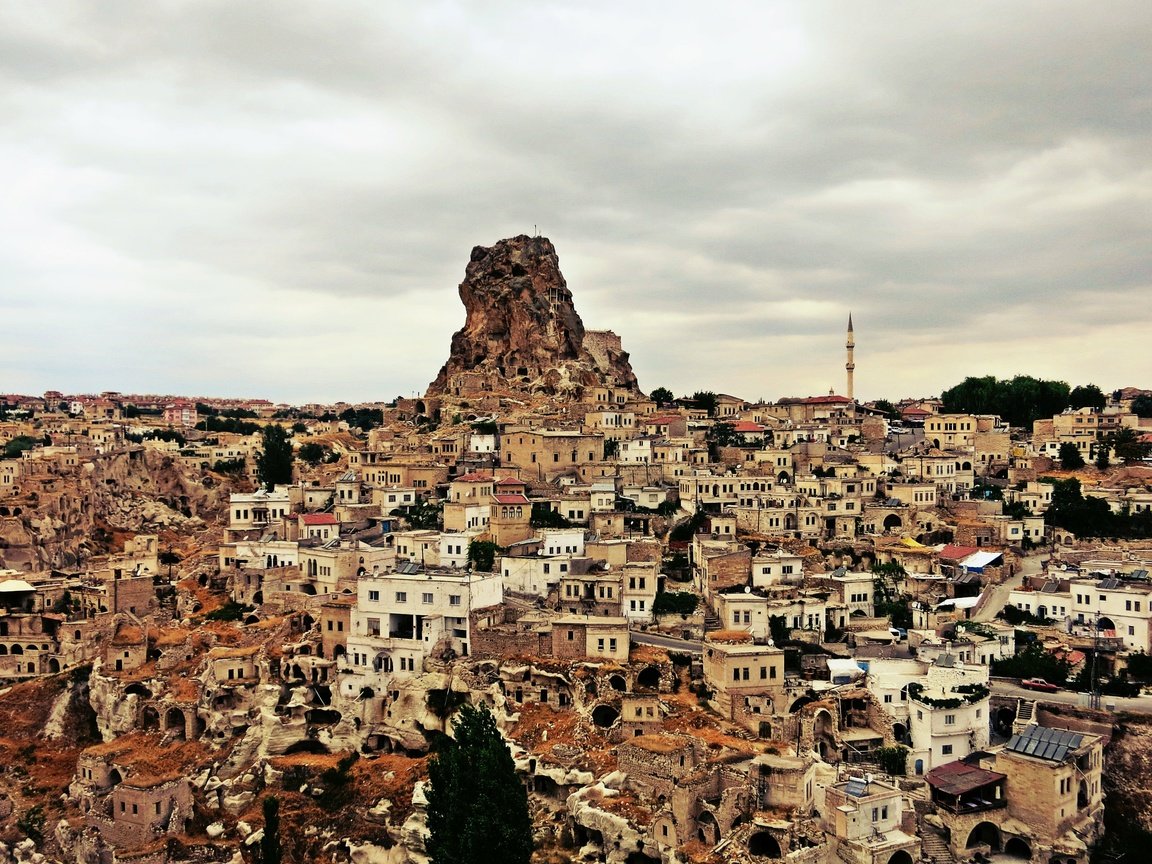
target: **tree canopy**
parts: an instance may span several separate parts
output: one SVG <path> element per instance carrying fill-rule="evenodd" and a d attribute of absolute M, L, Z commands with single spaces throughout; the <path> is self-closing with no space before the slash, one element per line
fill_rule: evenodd
<path fill-rule="evenodd" d="M 269 424 L 262 429 L 262 448 L 256 456 L 257 474 L 260 483 L 269 488 L 277 484 L 286 484 L 292 482 L 293 454 L 291 440 L 286 429 L 278 424 Z"/>
<path fill-rule="evenodd" d="M 1146 395 L 1139 395 L 1132 400 L 1131 406 L 1131 410 L 1139 416 L 1143 418 L 1152 417 L 1152 396 Z"/>
<path fill-rule="evenodd" d="M 1069 395 L 1069 407 L 1076 409 L 1087 407 L 1101 409 L 1107 404 L 1107 398 L 1098 386 L 1094 384 L 1076 386 Z"/>
<path fill-rule="evenodd" d="M 714 416 L 717 408 L 717 394 L 711 391 L 696 391 L 691 398 L 697 407 L 706 410 L 709 417 Z"/>
<path fill-rule="evenodd" d="M 1076 470 L 1085 467 L 1085 460 L 1076 445 L 1071 442 L 1065 442 L 1060 445 L 1059 456 L 1061 467 L 1065 470 Z"/>
<path fill-rule="evenodd" d="M 650 398 L 660 407 L 672 402 L 675 398 L 673 393 L 668 388 L 662 387 L 657 387 L 650 392 Z"/>
<path fill-rule="evenodd" d="M 1060 413 L 1069 406 L 1070 389 L 1067 383 L 1060 381 L 1050 381 L 1024 376 L 1001 380 L 993 376 L 970 377 L 941 394 L 944 413 L 996 414 L 1012 425 L 1031 429 L 1033 422 L 1038 419 L 1048 418 Z"/>
<path fill-rule="evenodd" d="M 529 864 L 532 852 L 532 826 L 525 787 L 516 774 L 512 757 L 496 726 L 494 717 L 486 707 L 476 708 L 465 704 L 453 724 L 454 736 L 429 764 L 429 787 L 427 793 L 427 823 L 430 834 L 425 845 L 433 864 Z"/>

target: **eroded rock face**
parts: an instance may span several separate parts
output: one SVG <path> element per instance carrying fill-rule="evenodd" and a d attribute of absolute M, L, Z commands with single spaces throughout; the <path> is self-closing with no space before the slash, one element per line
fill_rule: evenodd
<path fill-rule="evenodd" d="M 464 327 L 452 337 L 450 357 L 427 392 L 429 396 L 464 396 L 487 392 L 537 393 L 577 399 L 588 388 L 597 385 L 636 391 L 636 378 L 618 337 L 608 331 L 586 331 L 560 269 L 555 248 L 547 238 L 522 235 L 497 242 L 493 247 L 474 247 L 459 293 L 468 315 Z"/>

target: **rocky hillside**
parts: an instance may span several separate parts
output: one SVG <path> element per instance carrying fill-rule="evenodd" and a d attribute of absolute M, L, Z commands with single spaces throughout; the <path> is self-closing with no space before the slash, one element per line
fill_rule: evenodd
<path fill-rule="evenodd" d="M 0 509 L 0 566 L 19 570 L 68 569 L 79 565 L 91 557 L 109 552 L 116 532 L 153 532 L 169 529 L 196 529 L 213 520 L 226 509 L 229 489 L 213 477 L 187 467 L 168 454 L 140 448 L 96 457 L 79 465 L 71 475 L 47 474 L 24 479 L 22 495 L 8 499 Z"/>
<path fill-rule="evenodd" d="M 534 393 L 577 399 L 587 387 L 604 386 L 635 390 L 637 382 L 627 357 L 613 333 L 586 331 L 560 269 L 555 247 L 547 238 L 522 235 L 497 242 L 493 247 L 475 246 L 458 292 L 467 312 L 465 326 L 452 337 L 450 357 L 428 389 L 428 396 L 459 395 L 469 390 Z"/>

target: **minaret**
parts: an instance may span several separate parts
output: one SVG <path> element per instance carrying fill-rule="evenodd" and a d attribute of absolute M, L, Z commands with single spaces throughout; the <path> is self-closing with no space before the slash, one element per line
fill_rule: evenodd
<path fill-rule="evenodd" d="M 855 365 L 853 356 L 855 344 L 852 317 L 850 312 L 848 321 L 846 350 L 847 348 L 847 361 L 845 366 L 847 374 L 847 386 L 846 397 L 851 400 L 854 399 L 854 389 L 853 378 Z"/>

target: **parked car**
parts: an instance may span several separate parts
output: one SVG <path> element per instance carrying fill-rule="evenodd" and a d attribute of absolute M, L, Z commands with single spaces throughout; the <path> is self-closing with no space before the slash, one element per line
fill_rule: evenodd
<path fill-rule="evenodd" d="M 1048 682 L 1044 679 L 1040 678 L 1031 678 L 1022 680 L 1020 686 L 1026 689 L 1050 693 L 1057 692 L 1060 688 L 1056 685 Z"/>

